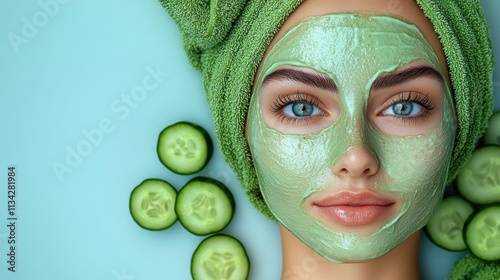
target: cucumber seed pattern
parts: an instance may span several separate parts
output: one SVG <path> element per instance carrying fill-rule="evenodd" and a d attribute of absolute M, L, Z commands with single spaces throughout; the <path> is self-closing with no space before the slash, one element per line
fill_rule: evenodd
<path fill-rule="evenodd" d="M 478 249 L 486 253 L 488 250 L 499 252 L 500 250 L 500 220 L 492 218 L 493 217 L 489 217 L 484 220 L 484 224 L 480 225 L 481 230 L 479 233 L 479 240 Z"/>
<path fill-rule="evenodd" d="M 214 208 L 215 202 L 215 198 L 213 194 L 207 191 L 199 194 L 194 198 L 191 204 L 192 214 L 201 221 L 207 224 L 212 224 L 215 220 L 217 213 L 215 207 Z"/>
<path fill-rule="evenodd" d="M 449 213 L 444 213 L 442 216 L 442 222 L 439 226 L 439 230 L 444 234 L 448 236 L 452 239 L 462 238 L 462 232 L 463 228 L 458 225 L 463 225 L 466 218 L 463 217 L 458 213 L 450 209 L 450 211 L 446 211 Z"/>
<path fill-rule="evenodd" d="M 189 137 L 185 136 L 176 139 L 176 141 L 169 146 L 169 154 L 178 157 L 183 156 L 186 158 L 191 159 L 196 157 L 198 152 L 195 142 Z"/>
<path fill-rule="evenodd" d="M 211 279 L 216 280 L 230 280 L 233 273 L 239 265 L 238 259 L 232 254 L 228 252 L 211 251 L 206 253 L 209 255 L 203 263 L 203 267 L 206 273 Z"/>
<path fill-rule="evenodd" d="M 468 172 L 469 179 L 469 183 L 475 186 L 485 188 L 491 188 L 492 193 L 496 194 L 500 194 L 500 157 L 492 157 L 475 170 Z"/>
<path fill-rule="evenodd" d="M 141 203 L 141 208 L 145 214 L 151 218 L 163 218 L 168 215 L 170 200 L 162 197 L 167 196 L 159 192 L 148 192 L 148 196 L 143 199 Z"/>

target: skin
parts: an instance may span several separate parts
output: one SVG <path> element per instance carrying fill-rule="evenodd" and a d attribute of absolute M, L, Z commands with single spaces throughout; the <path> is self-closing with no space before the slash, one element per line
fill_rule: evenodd
<path fill-rule="evenodd" d="M 385 16 L 364 16 L 348 14 L 334 14 L 308 18 L 296 26 L 277 43 L 266 59 L 257 83 L 262 85 L 253 95 L 248 116 L 249 145 L 252 151 L 262 194 L 274 216 L 299 239 L 328 259 L 335 262 L 358 262 L 371 260 L 385 254 L 425 225 L 441 200 L 449 163 L 454 134 L 451 101 L 451 95 L 444 85 L 437 58 L 416 27 L 394 18 Z M 362 164 L 362 172 L 353 172 L 354 181 L 344 175 L 352 172 L 345 165 L 344 156 L 352 150 L 361 150 L 375 160 L 371 162 L 354 162 L 355 166 Z M 332 203 L 331 196 L 342 196 L 345 192 L 360 196 L 377 195 L 383 197 L 365 204 L 361 198 L 349 202 L 349 207 L 323 207 Z M 407 106 L 406 115 L 395 113 L 397 106 Z M 304 110 L 294 113 L 301 105 Z M 332 211 L 341 215 L 331 216 Z M 369 180 L 358 180 L 364 176 Z M 306 117 L 300 117 L 302 111 Z"/>
<path fill-rule="evenodd" d="M 348 0 L 305 0 L 287 19 L 273 39 L 266 52 L 264 57 L 266 57 L 268 52 L 281 37 L 293 26 L 305 18 L 313 16 L 342 13 L 364 13 L 382 15 L 387 15 L 402 19 L 417 26 L 432 47 L 438 58 L 445 74 L 449 81 L 448 73 L 448 69 L 444 52 L 438 37 L 433 28 L 432 24 L 425 16 L 418 5 L 414 0 Z M 261 63 L 256 73 L 255 78 L 259 75 L 262 64 Z"/>
<path fill-rule="evenodd" d="M 283 279 L 418 279 L 418 245 L 419 231 L 412 235 L 389 253 L 377 259 L 368 262 L 345 264 L 340 265 L 326 260 L 297 238 L 284 227 L 280 226 L 283 249 Z M 308 0 L 297 9 L 289 18 L 277 34 L 268 50 L 294 25 L 305 18 L 317 15 L 347 12 L 390 15 L 414 24 L 418 27 L 432 47 L 438 58 L 442 74 L 448 79 L 446 66 L 442 49 L 431 25 L 413 1 L 399 1 L 394 5 L 395 1 L 330 1 Z M 383 170 L 375 155 L 366 146 L 360 145 L 349 150 L 338 159 L 332 170 L 337 178 L 346 185 L 351 184 L 346 182 L 357 182 L 361 184 L 372 184 Z M 375 112 L 379 112 L 387 104 L 383 103 L 387 97 L 382 94 L 371 94 L 378 97 L 369 99 L 366 113 L 369 121 L 372 126 L 393 135 L 419 135 L 437 126 L 441 119 L 441 102 L 435 101 L 436 108 L 426 124 L 415 127 L 400 126 L 391 131 L 394 127 L 394 123 L 378 116 Z M 339 103 L 331 99 L 331 104 L 324 106 L 330 109 L 327 116 L 314 123 L 302 128 L 298 133 L 318 133 L 330 124 L 334 123 L 338 115 L 334 104 Z M 292 133 L 297 131 L 277 119 L 275 114 L 268 114 L 269 110 L 263 110 L 263 117 L 266 125 L 283 133 Z M 262 106 L 276 100 L 271 98 L 267 100 L 263 97 Z M 366 228 L 362 231 L 370 232 L 374 229 Z M 376 227 L 381 225 L 372 225 Z"/>

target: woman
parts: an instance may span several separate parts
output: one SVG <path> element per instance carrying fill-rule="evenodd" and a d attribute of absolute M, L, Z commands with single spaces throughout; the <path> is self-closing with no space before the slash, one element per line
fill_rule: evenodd
<path fill-rule="evenodd" d="M 456 176 L 484 129 L 492 107 L 491 76 L 493 60 L 485 20 L 477 2 L 449 1 L 374 0 L 370 1 L 307 0 L 303 1 L 212 1 L 209 8 L 205 2 L 167 1 L 162 2 L 182 31 L 186 50 L 192 64 L 203 72 L 205 87 L 213 115 L 220 146 L 225 157 L 237 174 L 251 201 L 260 211 L 279 222 L 283 249 L 283 279 L 418 279 L 418 234 L 439 204 L 446 184 Z M 316 259 L 315 268 L 306 272 L 295 269 L 307 258 Z"/>

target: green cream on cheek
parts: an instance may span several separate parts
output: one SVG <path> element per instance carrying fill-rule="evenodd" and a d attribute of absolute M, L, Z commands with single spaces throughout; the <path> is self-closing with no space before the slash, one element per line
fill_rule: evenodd
<path fill-rule="evenodd" d="M 366 107 L 372 82 L 384 72 L 391 72 L 408 63 L 419 60 L 432 64 L 437 69 L 441 69 L 435 53 L 416 27 L 394 18 L 382 16 L 360 16 L 345 14 L 336 14 L 308 18 L 289 30 L 274 46 L 265 59 L 251 101 L 248 117 L 248 138 L 262 193 L 268 206 L 279 222 L 303 242 L 329 260 L 337 262 L 356 262 L 370 260 L 381 256 L 393 249 L 426 224 L 442 199 L 454 138 L 454 111 L 449 90 L 445 89 L 442 120 L 439 125 L 422 135 L 399 137 L 387 135 L 372 127 L 366 117 Z M 369 234 L 336 231 L 311 215 L 304 207 L 304 200 L 311 194 L 327 190 L 335 192 L 335 187 L 339 187 L 339 180 L 332 172 L 332 167 L 347 151 L 358 146 L 365 146 L 374 153 L 379 161 L 381 174 L 374 187 L 381 192 L 396 194 L 401 199 L 401 206 L 398 212 L 386 225 Z M 307 67 L 327 74 L 335 81 L 339 92 L 340 115 L 334 124 L 319 133 L 302 135 L 282 133 L 266 126 L 260 106 L 260 86 L 265 76 L 282 65 Z"/>

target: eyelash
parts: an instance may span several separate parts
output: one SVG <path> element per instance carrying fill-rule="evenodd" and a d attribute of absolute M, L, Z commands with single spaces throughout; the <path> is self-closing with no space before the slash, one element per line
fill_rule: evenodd
<path fill-rule="evenodd" d="M 296 118 L 290 117 L 284 114 L 282 110 L 287 106 L 292 104 L 299 103 L 308 103 L 314 106 L 319 108 L 319 101 L 313 97 L 309 95 L 302 93 L 298 91 L 292 95 L 280 95 L 277 100 L 273 102 L 270 110 L 279 117 L 280 121 L 284 121 L 288 124 L 292 124 L 296 125 L 302 122 L 309 122 L 311 119 L 311 117 L 306 117 Z"/>
<path fill-rule="evenodd" d="M 280 95 L 277 100 L 273 102 L 270 110 L 279 117 L 280 121 L 284 121 L 288 124 L 298 125 L 302 122 L 308 122 L 312 119 L 309 117 L 294 118 L 283 114 L 283 108 L 291 104 L 300 103 L 308 103 L 319 108 L 319 101 L 311 96 L 298 91 L 294 94 L 286 95 Z M 393 115 L 388 115 L 385 117 L 390 117 L 398 121 L 409 122 L 413 124 L 417 123 L 419 121 L 427 119 L 429 116 L 430 111 L 434 109 L 431 99 L 427 95 L 419 94 L 409 91 L 400 94 L 384 108 L 388 108 L 398 103 L 413 102 L 419 104 L 424 109 L 423 112 L 415 116 L 410 116 L 404 117 Z"/>
<path fill-rule="evenodd" d="M 426 95 L 421 94 L 417 94 L 413 95 L 414 92 L 409 91 L 411 92 L 407 92 L 399 94 L 396 99 L 391 102 L 386 108 L 388 108 L 396 104 L 400 103 L 409 102 L 413 102 L 419 104 L 424 109 L 423 112 L 415 116 L 404 117 L 392 115 L 388 115 L 388 117 L 391 117 L 399 121 L 410 122 L 414 125 L 417 121 L 428 119 L 430 111 L 434 109 L 434 105 L 432 103 L 430 98 Z M 406 97 L 405 94 L 409 94 Z"/>

